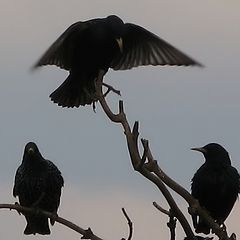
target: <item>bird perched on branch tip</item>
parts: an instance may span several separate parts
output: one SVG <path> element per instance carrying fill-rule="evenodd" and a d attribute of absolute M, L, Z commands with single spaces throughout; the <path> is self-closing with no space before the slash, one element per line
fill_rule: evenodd
<path fill-rule="evenodd" d="M 96 87 L 95 82 L 100 70 L 106 73 L 110 67 L 114 70 L 124 70 L 143 65 L 185 65 L 183 66 L 195 65 L 202 66 L 196 61 L 154 34 L 140 26 L 130 23 L 124 23 L 118 16 L 112 15 L 105 18 L 99 18 L 81 22 L 77 22 L 71 25 L 48 49 L 34 66 L 34 68 L 44 65 L 55 65 L 70 72 L 68 77 L 50 96 L 52 101 L 63 107 L 77 107 L 91 104 L 97 100 L 96 93 Z"/>

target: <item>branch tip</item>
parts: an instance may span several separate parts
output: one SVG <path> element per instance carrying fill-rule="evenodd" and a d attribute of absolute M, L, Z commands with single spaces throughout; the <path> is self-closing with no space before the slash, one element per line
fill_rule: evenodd
<path fill-rule="evenodd" d="M 119 100 L 119 113 L 122 113 L 120 114 L 124 113 L 124 109 L 123 102 L 122 100 Z"/>
<path fill-rule="evenodd" d="M 134 135 L 138 135 L 140 133 L 138 132 L 139 126 L 139 122 L 137 121 L 135 121 L 132 132 Z"/>
<path fill-rule="evenodd" d="M 167 210 L 163 208 L 158 204 L 155 202 L 153 202 L 153 206 L 161 212 L 170 217 L 171 214 L 170 211 Z"/>
<path fill-rule="evenodd" d="M 133 235 L 133 224 L 125 209 L 123 208 L 122 207 L 122 211 L 124 215 L 127 220 L 129 228 L 129 235 L 127 239 L 127 240 L 131 240 L 131 239 Z M 125 240 L 125 238 L 122 238 L 122 240 L 124 239 Z"/>
<path fill-rule="evenodd" d="M 149 141 L 147 139 L 141 138 L 141 142 L 143 146 L 144 150 L 146 150 L 148 153 L 149 149 Z"/>
<path fill-rule="evenodd" d="M 108 95 L 107 94 L 111 91 L 120 96 L 121 96 L 121 94 L 120 90 L 115 89 L 114 87 L 108 84 L 103 82 L 102 85 L 106 87 L 107 89 L 106 94 L 105 92 L 104 97 Z"/>

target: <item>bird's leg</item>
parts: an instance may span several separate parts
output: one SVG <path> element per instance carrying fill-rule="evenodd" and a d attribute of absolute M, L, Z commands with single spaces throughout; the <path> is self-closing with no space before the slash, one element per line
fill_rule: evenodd
<path fill-rule="evenodd" d="M 58 216 L 56 211 L 52 212 L 52 218 L 50 220 L 51 225 L 54 225 L 55 221 L 56 220 Z"/>
<path fill-rule="evenodd" d="M 109 92 L 111 91 L 115 93 L 120 96 L 121 96 L 120 90 L 115 89 L 114 87 L 108 84 L 103 82 L 103 76 L 105 75 L 106 71 L 104 70 L 99 70 L 98 76 L 94 79 L 95 90 L 96 88 L 97 90 L 98 85 L 102 85 L 100 87 L 104 86 L 108 89 L 107 90 L 103 95 L 103 97 L 106 97 Z"/>
<path fill-rule="evenodd" d="M 46 194 L 45 192 L 42 192 L 38 199 L 30 206 L 34 208 L 42 201 L 42 200 Z"/>
<path fill-rule="evenodd" d="M 15 202 L 15 205 L 21 205 L 17 202 Z M 17 210 L 18 214 L 21 215 L 21 212 Z M 10 210 L 11 210 L 11 209 L 10 208 Z"/>
<path fill-rule="evenodd" d="M 92 99 L 93 109 L 94 112 L 97 112 L 95 111 L 96 107 L 96 103 L 98 100 L 97 96 L 94 94 L 90 94 L 88 90 L 85 88 L 84 87 L 84 91 L 87 96 Z"/>
<path fill-rule="evenodd" d="M 96 113 L 96 102 L 98 101 L 93 101 L 93 106 L 92 104 L 93 108 L 94 113 Z"/>

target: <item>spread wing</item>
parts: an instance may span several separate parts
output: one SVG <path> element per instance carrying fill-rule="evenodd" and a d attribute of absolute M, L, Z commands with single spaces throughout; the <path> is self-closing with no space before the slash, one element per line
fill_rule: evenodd
<path fill-rule="evenodd" d="M 87 22 L 77 22 L 73 24 L 55 41 L 43 55 L 33 67 L 34 68 L 44 65 L 55 65 L 66 70 L 70 70 L 71 66 L 71 62 L 72 56 L 74 50 L 73 47 L 75 46 L 74 42 L 78 40 L 81 35 L 84 31 L 87 28 L 90 21 L 85 21 Z"/>
<path fill-rule="evenodd" d="M 137 25 L 126 23 L 126 33 L 123 37 L 123 52 L 113 59 L 111 66 L 114 70 L 124 70 L 143 65 L 186 65 L 184 66 L 192 65 L 196 65 L 201 66 L 201 64 L 196 61 L 179 50 L 162 39 L 145 29 Z"/>

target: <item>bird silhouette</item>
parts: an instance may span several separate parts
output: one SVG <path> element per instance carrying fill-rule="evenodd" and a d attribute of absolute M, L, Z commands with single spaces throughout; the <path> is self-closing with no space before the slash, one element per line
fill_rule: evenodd
<path fill-rule="evenodd" d="M 230 213 L 238 196 L 240 188 L 240 177 L 238 172 L 235 168 L 231 166 L 231 161 L 228 152 L 220 145 L 216 143 L 210 143 L 203 147 L 199 148 L 191 148 L 204 154 L 205 159 L 205 163 L 200 167 L 194 175 L 192 179 L 192 184 L 191 188 L 192 192 L 192 196 L 198 200 L 201 206 L 207 210 L 209 214 L 218 224 L 222 225 Z M 193 219 L 193 224 L 197 233 L 210 234 L 210 228 L 204 221 L 200 216 L 199 219 L 195 213 L 192 217 Z"/>
<path fill-rule="evenodd" d="M 25 147 L 22 163 L 18 168 L 16 172 L 14 185 L 13 189 L 13 193 L 14 197 L 18 196 L 20 205 L 44 210 L 56 214 L 60 203 L 61 189 L 63 187 L 64 181 L 60 171 L 58 169 L 51 161 L 44 159 L 38 149 L 37 145 L 33 142 L 29 142 Z M 44 235 L 50 233 L 48 218 L 44 216 L 37 214 L 33 214 L 31 215 L 27 215 L 25 216 L 27 223 L 27 225 L 24 231 L 26 235 L 38 233 Z M 53 225 L 55 221 L 51 220 L 51 224 Z"/>
<path fill-rule="evenodd" d="M 87 21 L 74 23 L 55 41 L 34 66 L 34 68 L 44 65 L 55 65 L 68 71 L 69 74 L 65 81 L 50 95 L 52 101 L 63 107 L 77 107 L 91 104 L 97 100 L 96 91 L 96 86 L 95 82 L 101 69 L 105 75 L 109 68 L 116 70 L 124 70 L 143 65 L 185 65 L 183 66 L 196 65 L 200 66 L 202 65 L 154 34 L 140 26 L 130 23 L 124 23 L 118 16 L 112 15 L 105 18 L 92 19 Z"/>

